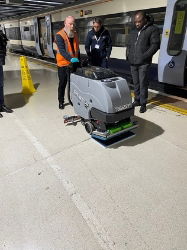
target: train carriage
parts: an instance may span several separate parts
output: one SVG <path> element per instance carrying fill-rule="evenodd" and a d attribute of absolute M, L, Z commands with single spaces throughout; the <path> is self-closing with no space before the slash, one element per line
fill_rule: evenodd
<path fill-rule="evenodd" d="M 180 82 L 176 82 L 179 80 L 171 76 L 169 80 L 169 74 L 174 71 L 170 70 L 167 77 L 166 71 L 161 70 L 172 61 L 170 54 L 167 57 L 168 49 L 168 41 L 173 41 L 177 36 L 173 35 L 170 39 L 165 36 L 163 32 L 163 26 L 166 33 L 169 28 L 171 35 L 176 24 L 171 24 L 172 19 L 175 14 L 175 6 L 178 4 L 183 6 L 183 27 L 181 31 L 183 34 L 183 40 L 184 40 L 186 29 L 186 16 L 187 0 L 168 0 L 168 11 L 165 19 L 167 0 L 158 0 L 150 2 L 150 0 L 139 0 L 138 2 L 135 0 L 128 1 L 120 0 L 97 0 L 87 2 L 84 0 L 77 4 L 75 3 L 58 8 L 21 18 L 15 21 L 15 25 L 20 27 L 20 40 L 19 42 L 26 53 L 41 57 L 53 59 L 54 61 L 56 51 L 55 36 L 56 32 L 62 28 L 65 17 L 72 14 L 76 19 L 77 30 L 79 34 L 80 48 L 82 56 L 85 56 L 84 44 L 87 33 L 92 27 L 92 19 L 97 16 L 102 18 L 105 26 L 109 31 L 111 35 L 113 43 L 113 47 L 109 64 L 111 68 L 119 73 L 125 74 L 127 78 L 130 74 L 129 65 L 126 60 L 126 42 L 129 33 L 133 27 L 133 19 L 134 13 L 138 10 L 144 10 L 154 18 L 154 23 L 159 27 L 162 38 L 160 58 L 159 57 L 159 50 L 154 56 L 152 66 L 150 72 L 150 78 L 153 82 L 158 81 L 158 69 L 159 71 L 159 81 L 175 85 L 184 86 L 186 81 L 186 49 L 185 45 L 181 56 L 176 54 L 173 58 L 180 58 L 183 69 L 181 73 Z M 8 23 L 9 22 L 14 22 L 14 20 L 7 21 L 5 27 L 8 38 L 10 33 Z M 11 49 L 13 47 L 14 39 L 9 38 L 10 40 Z M 174 69 L 177 70 L 174 64 Z M 160 65 L 158 67 L 158 61 Z M 166 77 L 163 76 L 165 73 Z"/>

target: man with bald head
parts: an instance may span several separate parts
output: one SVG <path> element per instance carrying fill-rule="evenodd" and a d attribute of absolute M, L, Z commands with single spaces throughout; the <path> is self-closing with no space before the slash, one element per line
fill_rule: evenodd
<path fill-rule="evenodd" d="M 61 29 L 56 35 L 57 52 L 56 57 L 58 69 L 59 85 L 58 89 L 58 93 L 59 109 L 64 109 L 64 100 L 65 90 L 69 76 L 70 72 L 70 66 L 79 62 L 80 53 L 79 50 L 79 46 L 78 37 L 77 33 L 75 29 L 75 19 L 73 16 L 69 16 L 65 18 L 64 24 L 64 28 Z M 75 67 L 71 67 L 71 69 L 73 68 Z"/>
<path fill-rule="evenodd" d="M 146 13 L 142 11 L 138 11 L 135 15 L 134 20 L 135 28 L 129 35 L 127 44 L 126 57 L 129 62 L 131 66 L 131 71 L 134 87 L 135 101 L 133 102 L 133 106 L 140 106 L 140 112 L 142 113 L 146 112 L 146 107 L 148 95 L 148 70 L 152 61 L 152 58 L 159 48 L 160 44 L 160 33 L 158 27 L 153 25 L 153 21 Z"/>

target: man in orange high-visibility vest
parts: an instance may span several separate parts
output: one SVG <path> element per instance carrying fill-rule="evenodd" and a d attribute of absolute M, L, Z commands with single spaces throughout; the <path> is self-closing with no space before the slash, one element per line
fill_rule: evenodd
<path fill-rule="evenodd" d="M 69 16 L 65 18 L 64 24 L 64 28 L 59 31 L 56 35 L 57 52 L 56 57 L 58 69 L 59 85 L 58 89 L 58 93 L 59 109 L 63 109 L 64 107 L 64 98 L 65 90 L 70 72 L 70 64 L 74 64 L 79 62 L 80 53 L 79 50 L 79 46 L 78 37 L 77 33 L 75 29 L 75 19 L 73 16 Z"/>

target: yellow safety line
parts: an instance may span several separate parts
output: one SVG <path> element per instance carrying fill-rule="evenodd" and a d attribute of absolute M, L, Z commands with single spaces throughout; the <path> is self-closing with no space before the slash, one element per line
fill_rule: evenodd
<path fill-rule="evenodd" d="M 177 107 L 174 106 L 169 104 L 164 104 L 159 101 L 150 101 L 149 103 L 154 105 L 159 106 L 166 109 L 179 113 L 185 115 L 187 115 L 187 110 L 185 109 L 184 109 Z"/>
<path fill-rule="evenodd" d="M 162 102 L 158 101 L 148 101 L 149 104 L 153 104 L 153 105 L 157 106 L 170 110 L 174 112 L 181 113 L 179 114 L 186 115 L 187 117 L 187 110 L 185 109 L 181 109 L 183 108 L 176 107 L 170 104 L 163 104 Z M 134 93 L 131 93 L 131 96 L 134 97 Z"/>

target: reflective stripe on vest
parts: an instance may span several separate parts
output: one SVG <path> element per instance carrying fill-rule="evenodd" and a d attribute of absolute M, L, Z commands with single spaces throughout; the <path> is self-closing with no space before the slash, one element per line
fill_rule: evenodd
<path fill-rule="evenodd" d="M 62 30 L 60 30 L 57 34 L 61 36 L 63 38 L 65 45 L 66 52 L 72 57 L 74 57 L 78 58 L 79 52 L 79 45 L 77 33 L 75 31 L 74 36 L 73 45 L 75 53 L 73 53 L 72 49 L 71 44 L 67 35 L 65 31 L 64 30 L 63 28 Z M 67 60 L 60 54 L 59 49 L 57 44 L 57 52 L 56 56 L 57 64 L 59 67 L 66 66 L 68 66 L 71 62 Z"/>

